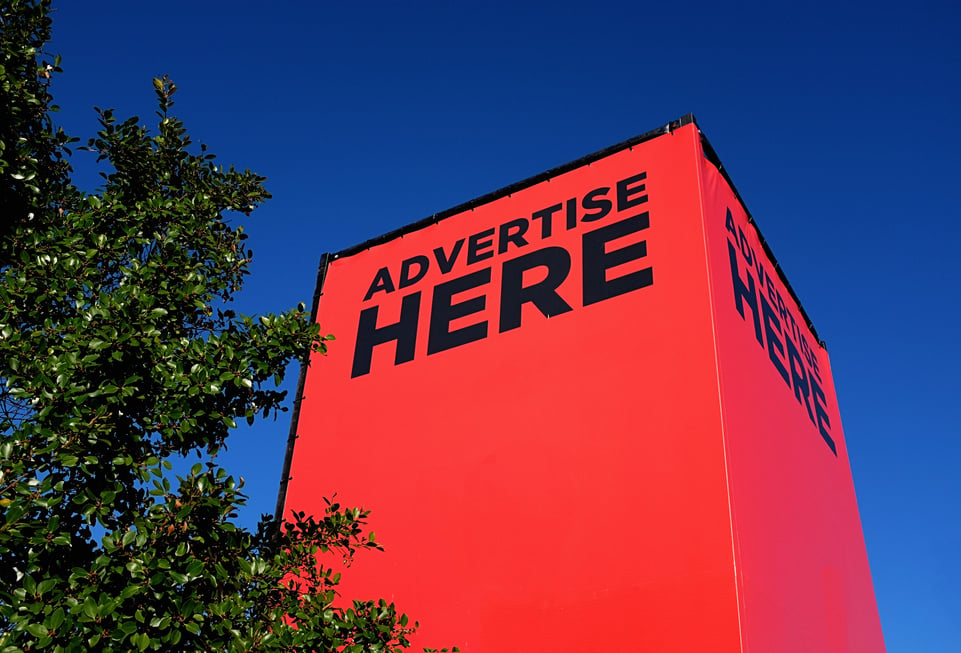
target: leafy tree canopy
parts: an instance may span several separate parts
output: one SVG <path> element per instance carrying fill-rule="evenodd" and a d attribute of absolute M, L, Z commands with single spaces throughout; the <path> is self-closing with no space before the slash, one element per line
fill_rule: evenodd
<path fill-rule="evenodd" d="M 233 523 L 244 500 L 240 483 L 218 466 L 216 457 L 239 419 L 251 422 L 283 409 L 284 393 L 277 389 L 288 364 L 325 350 L 326 340 L 301 306 L 281 314 L 252 317 L 236 314 L 227 306 L 246 276 L 251 255 L 236 216 L 246 215 L 269 197 L 261 176 L 218 164 L 203 145 L 194 147 L 182 122 L 170 113 L 176 86 L 167 78 L 153 80 L 158 106 L 156 128 L 148 131 L 136 117 L 120 120 L 109 110 L 99 110 L 101 131 L 85 145 L 108 167 L 101 190 L 88 194 L 70 184 L 70 138 L 54 126 L 49 84 L 60 63 L 42 50 L 50 32 L 50 0 L 1 0 L 0 9 L 0 438 L 0 651 L 396 651 L 407 647 L 412 626 L 385 601 L 354 602 L 347 608 L 335 599 L 339 575 L 316 559 L 349 560 L 357 550 L 380 548 L 366 532 L 366 512 L 329 503 L 323 516 L 292 515 L 281 527 L 266 517 L 254 533 Z M 186 455 L 200 456 L 190 472 L 175 476 L 170 461 Z"/>

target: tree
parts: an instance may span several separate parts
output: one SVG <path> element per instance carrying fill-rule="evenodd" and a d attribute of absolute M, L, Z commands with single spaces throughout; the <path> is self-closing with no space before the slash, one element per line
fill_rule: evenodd
<path fill-rule="evenodd" d="M 346 608 L 335 599 L 339 575 L 317 560 L 350 560 L 356 551 L 380 548 L 366 528 L 367 512 L 329 502 L 324 516 L 293 515 L 281 526 L 265 518 L 253 533 L 232 522 L 244 500 L 240 483 L 219 467 L 216 456 L 240 418 L 250 422 L 283 410 L 284 393 L 278 390 L 288 364 L 326 350 L 327 341 L 302 306 L 281 314 L 252 317 L 234 314 L 228 304 L 243 282 L 251 255 L 243 228 L 233 222 L 270 198 L 259 175 L 219 165 L 203 145 L 194 147 L 182 122 L 170 113 L 176 86 L 167 78 L 153 80 L 158 103 L 156 133 L 149 132 L 136 117 L 119 121 L 110 110 L 99 110 L 101 130 L 85 146 L 109 167 L 101 190 L 89 194 L 70 184 L 70 138 L 53 126 L 49 84 L 60 63 L 42 52 L 50 30 L 50 0 L 1 0 L 0 49 L 0 365 L 0 650 L 394 651 L 407 648 L 412 626 L 386 601 L 355 602 Z M 175 477 L 170 461 L 191 454 L 201 458 L 188 472 Z"/>

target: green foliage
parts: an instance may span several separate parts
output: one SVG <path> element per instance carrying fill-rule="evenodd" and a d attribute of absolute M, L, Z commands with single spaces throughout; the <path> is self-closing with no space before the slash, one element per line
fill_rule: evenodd
<path fill-rule="evenodd" d="M 31 204 L 36 202 L 42 190 L 54 197 L 63 196 L 69 168 L 64 158 L 65 146 L 69 140 L 62 131 L 53 129 L 50 113 L 57 110 L 47 89 L 52 75 L 59 71 L 59 59 L 37 59 L 44 43 L 49 37 L 50 21 L 46 4 L 39 2 L 14 2 L 3 0 L 0 4 L 0 118 L 0 239 L 17 223 L 29 218 Z M 7 249 L 0 247 L 0 265 L 6 262 Z"/>
<path fill-rule="evenodd" d="M 281 527 L 267 519 L 252 533 L 232 523 L 244 501 L 241 484 L 216 465 L 216 456 L 239 419 L 253 421 L 283 409 L 284 393 L 277 390 L 288 364 L 326 350 L 326 341 L 303 308 L 255 318 L 235 314 L 227 305 L 244 280 L 251 255 L 235 216 L 248 213 L 268 198 L 261 176 L 218 165 L 204 146 L 194 147 L 182 123 L 169 113 L 176 88 L 168 78 L 153 80 L 159 106 L 154 134 L 134 118 L 119 121 L 110 110 L 99 110 L 101 130 L 86 146 L 109 167 L 101 191 L 90 195 L 70 185 L 69 138 L 53 127 L 48 82 L 60 63 L 41 52 L 50 30 L 49 0 L 0 1 L 0 189 L 2 196 L 0 258 L 0 651 L 394 651 L 406 648 L 412 628 L 390 603 L 371 601 L 345 607 L 335 599 L 339 576 L 320 558 L 341 566 L 360 550 L 380 548 L 365 530 L 367 512 L 329 503 L 323 516 L 292 515 Z M 202 460 L 182 476 L 173 476 L 170 460 L 193 454 Z"/>

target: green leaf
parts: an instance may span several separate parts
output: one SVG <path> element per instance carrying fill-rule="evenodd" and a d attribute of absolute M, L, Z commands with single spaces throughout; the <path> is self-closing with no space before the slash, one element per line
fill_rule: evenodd
<path fill-rule="evenodd" d="M 64 611 L 62 607 L 58 607 L 50 616 L 47 621 L 50 629 L 56 630 L 63 623 L 65 619 L 65 615 Z"/>
<path fill-rule="evenodd" d="M 40 623 L 31 623 L 26 626 L 26 629 L 28 632 L 36 637 L 43 637 L 47 635 L 48 631 L 47 627 Z"/>

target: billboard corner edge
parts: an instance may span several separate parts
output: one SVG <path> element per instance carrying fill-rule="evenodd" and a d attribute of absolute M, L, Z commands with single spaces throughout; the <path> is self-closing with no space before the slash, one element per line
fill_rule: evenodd
<path fill-rule="evenodd" d="M 309 359 L 301 363 L 288 436 L 274 516 L 274 520 L 278 525 L 283 519 L 283 512 L 285 504 L 294 447 L 296 440 L 302 401 Z M 316 323 L 320 299 L 329 263 L 337 257 L 326 251 L 320 257 L 310 313 L 310 323 Z"/>

